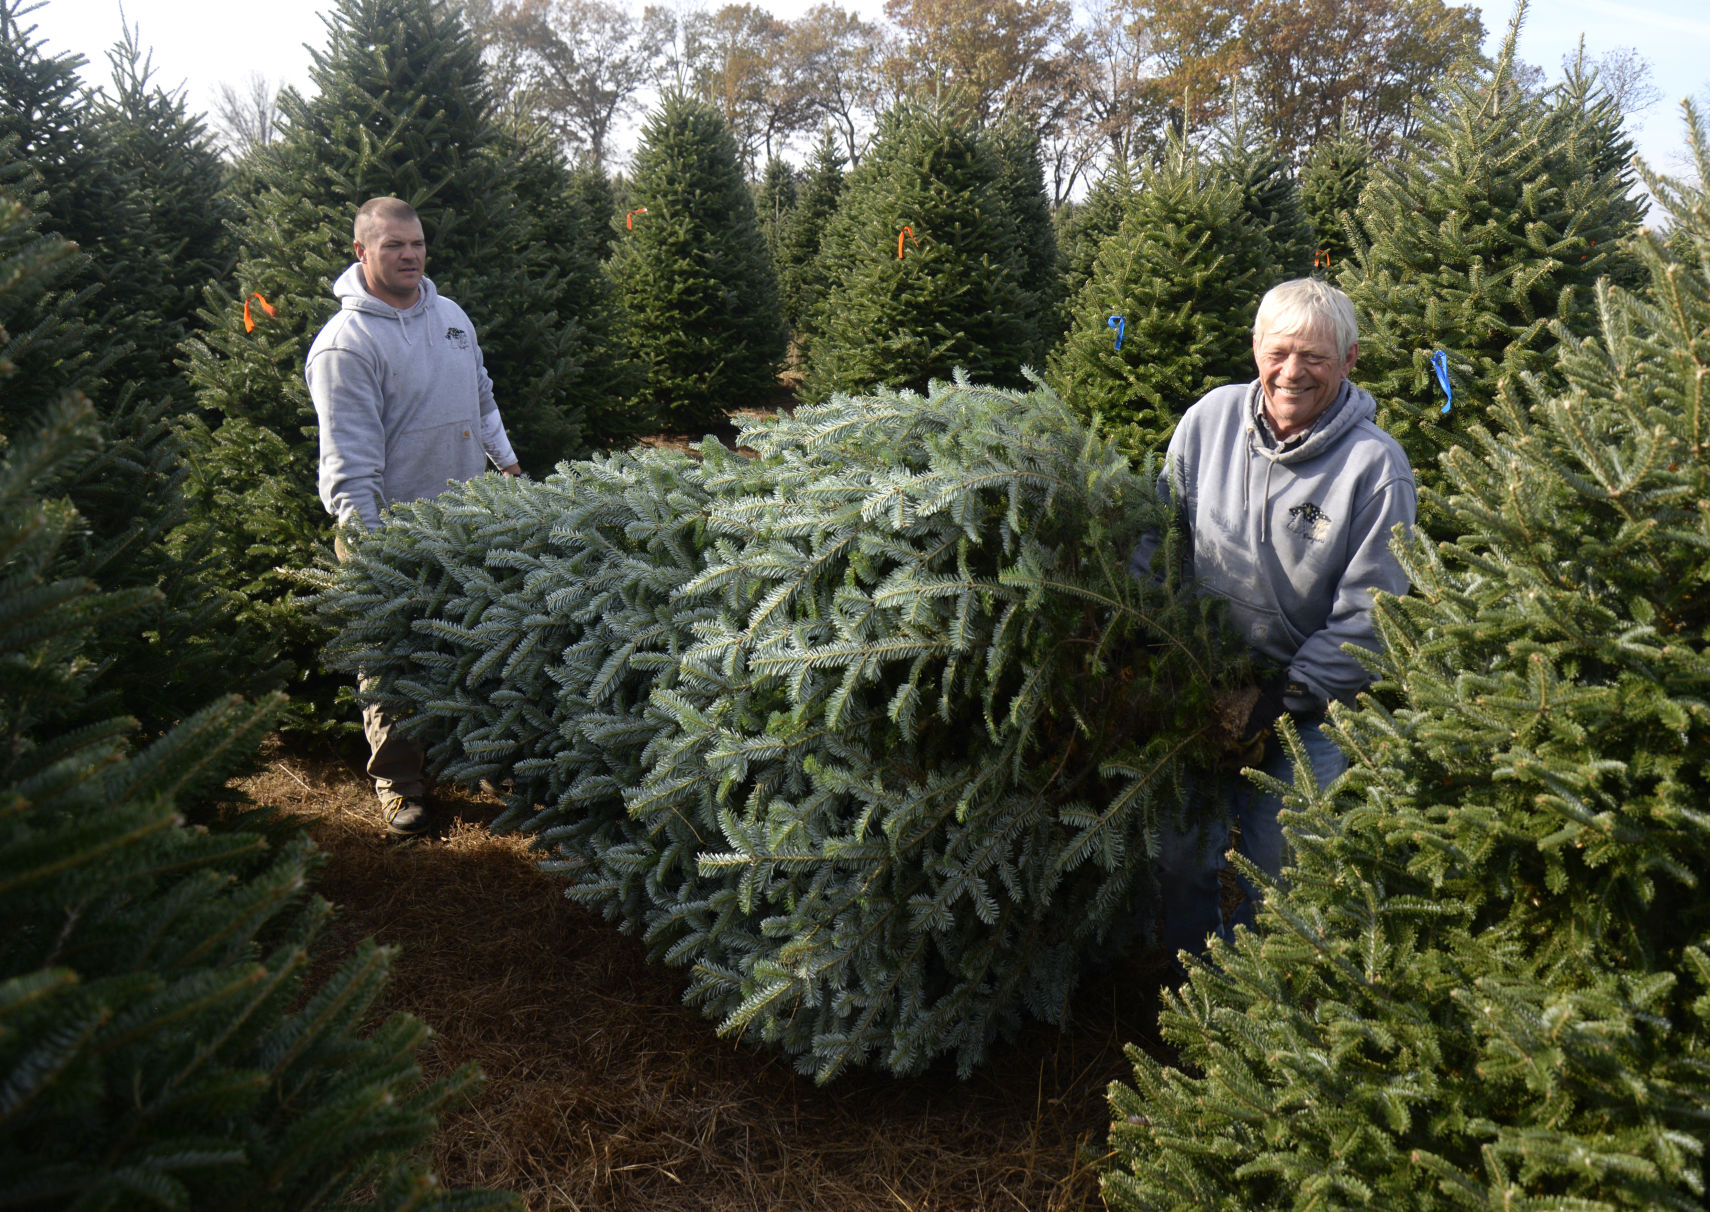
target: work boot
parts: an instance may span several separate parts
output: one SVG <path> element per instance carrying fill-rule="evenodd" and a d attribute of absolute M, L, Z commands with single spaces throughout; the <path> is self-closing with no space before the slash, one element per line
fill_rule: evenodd
<path fill-rule="evenodd" d="M 421 797 L 406 797 L 394 795 L 381 799 L 381 813 L 388 835 L 398 838 L 411 838 L 421 836 L 429 831 L 431 823 L 429 809 Z"/>

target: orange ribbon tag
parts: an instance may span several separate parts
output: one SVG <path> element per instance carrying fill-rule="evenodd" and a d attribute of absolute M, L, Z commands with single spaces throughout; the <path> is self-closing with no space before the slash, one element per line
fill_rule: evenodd
<path fill-rule="evenodd" d="M 259 293 L 253 293 L 245 300 L 243 317 L 246 333 L 253 332 L 255 325 L 250 308 L 250 300 L 259 300 L 261 307 L 268 317 L 274 317 L 276 313 L 275 308 Z"/>
<path fill-rule="evenodd" d="M 897 256 L 899 260 L 903 259 L 905 238 L 913 243 L 918 251 L 919 245 L 915 237 L 911 226 L 904 226 L 899 233 L 897 245 Z"/>
<path fill-rule="evenodd" d="M 633 219 L 636 214 L 643 214 L 647 213 L 647 207 L 639 207 L 630 211 L 626 216 L 626 225 L 629 231 L 634 231 Z"/>
<path fill-rule="evenodd" d="M 1330 265 L 1330 254 L 1328 249 L 1320 249 L 1315 252 L 1313 268 L 1323 267 L 1327 269 Z"/>

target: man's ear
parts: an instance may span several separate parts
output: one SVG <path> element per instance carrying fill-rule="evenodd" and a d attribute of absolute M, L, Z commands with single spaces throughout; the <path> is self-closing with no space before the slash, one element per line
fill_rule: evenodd
<path fill-rule="evenodd" d="M 1359 352 L 1359 346 L 1357 340 L 1349 349 L 1344 366 L 1344 375 L 1351 373 L 1356 363 Z"/>

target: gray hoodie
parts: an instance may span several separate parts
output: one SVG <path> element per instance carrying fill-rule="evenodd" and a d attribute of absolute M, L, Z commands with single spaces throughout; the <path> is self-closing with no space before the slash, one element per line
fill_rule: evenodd
<path fill-rule="evenodd" d="M 383 507 L 439 494 L 452 481 L 468 481 L 486 469 L 482 421 L 507 453 L 502 427 L 493 424 L 494 393 L 470 319 L 457 304 L 439 294 L 431 280 L 422 276 L 417 303 L 397 310 L 366 292 L 359 262 L 340 275 L 333 289 L 342 307 L 317 335 L 306 358 L 305 377 L 316 409 L 320 439 L 319 492 L 326 509 L 343 525 L 358 516 L 370 531 L 378 527 Z"/>
<path fill-rule="evenodd" d="M 1400 445 L 1377 425 L 1371 395 L 1345 381 L 1335 401 L 1301 441 L 1278 446 L 1259 422 L 1260 383 L 1214 389 L 1185 413 L 1170 440 L 1160 492 L 1180 491 L 1178 506 L 1192 534 L 1189 574 L 1230 603 L 1232 622 L 1255 652 L 1287 668 L 1290 679 L 1304 683 L 1318 700 L 1349 699 L 1370 681 L 1369 673 L 1342 645 L 1381 651 L 1372 614 L 1372 591 L 1405 594 L 1408 582 L 1389 546 L 1392 529 L 1399 522 L 1410 529 L 1416 520 L 1416 489 L 1411 468 Z M 1150 535 L 1133 556 L 1137 573 L 1148 569 L 1158 540 Z M 1307 709 L 1315 704 L 1289 701 L 1290 709 Z"/>

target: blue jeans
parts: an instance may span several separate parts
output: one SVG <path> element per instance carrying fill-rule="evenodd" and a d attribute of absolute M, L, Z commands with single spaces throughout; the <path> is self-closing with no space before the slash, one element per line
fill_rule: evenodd
<path fill-rule="evenodd" d="M 1279 877 L 1287 857 L 1287 846 L 1278 817 L 1282 798 L 1262 790 L 1238 775 L 1226 785 L 1223 817 L 1202 827 L 1186 830 L 1173 823 L 1162 827 L 1156 869 L 1160 884 L 1163 916 L 1161 942 L 1171 957 L 1184 950 L 1196 955 L 1204 952 L 1208 935 L 1217 934 L 1228 940 L 1235 925 L 1251 926 L 1263 892 L 1237 873 L 1245 898 L 1226 927 L 1222 921 L 1220 872 L 1226 865 L 1230 826 L 1239 826 L 1239 851 L 1272 879 Z M 1314 723 L 1297 725 L 1319 787 L 1324 787 L 1347 768 L 1347 757 Z M 1294 767 L 1281 740 L 1272 740 L 1261 770 L 1285 784 L 1293 784 Z"/>

